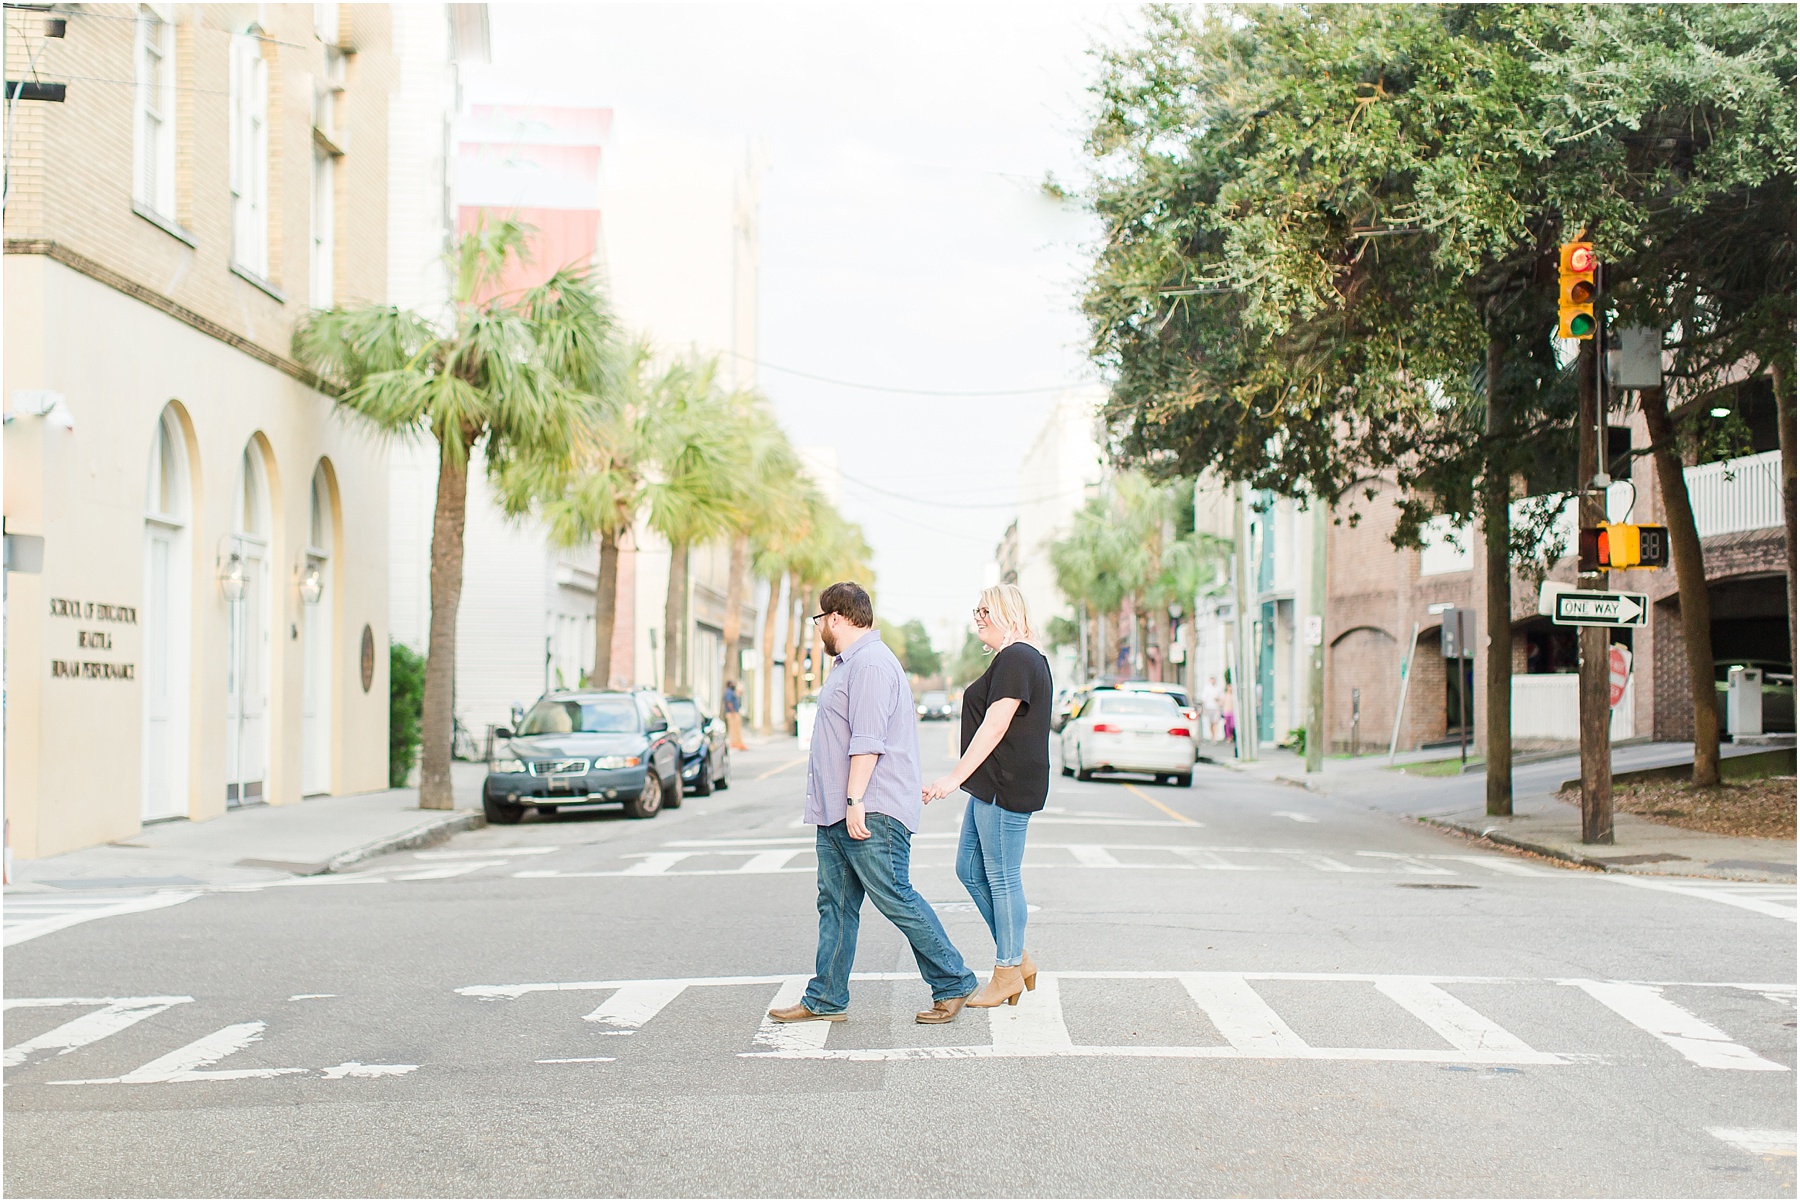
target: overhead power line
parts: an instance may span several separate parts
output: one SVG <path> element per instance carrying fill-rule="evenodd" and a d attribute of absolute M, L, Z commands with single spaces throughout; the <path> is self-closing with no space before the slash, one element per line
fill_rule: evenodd
<path fill-rule="evenodd" d="M 842 387 L 893 394 L 951 397 L 979 397 L 1024 395 L 1063 391 L 1068 389 L 1090 386 L 1089 382 L 1077 382 L 1027 388 L 988 390 L 942 390 L 907 388 L 848 381 L 781 366 L 732 351 L 734 357 L 757 366 L 785 374 Z"/>

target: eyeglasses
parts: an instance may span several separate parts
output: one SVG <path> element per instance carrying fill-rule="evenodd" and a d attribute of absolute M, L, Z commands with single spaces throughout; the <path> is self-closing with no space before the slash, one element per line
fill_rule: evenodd
<path fill-rule="evenodd" d="M 826 611 L 813 615 L 809 620 L 815 627 L 824 619 L 831 615 L 831 611 Z"/>
<path fill-rule="evenodd" d="M 972 612 L 976 620 L 981 622 L 985 622 L 989 620 L 990 610 L 986 607 L 977 607 Z"/>

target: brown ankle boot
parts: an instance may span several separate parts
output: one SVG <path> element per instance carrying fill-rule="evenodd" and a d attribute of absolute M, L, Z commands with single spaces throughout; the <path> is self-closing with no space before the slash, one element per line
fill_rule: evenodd
<path fill-rule="evenodd" d="M 1022 950 L 1022 958 L 1019 968 L 1026 990 L 1035 990 L 1037 979 L 1037 968 L 1028 951 Z"/>
<path fill-rule="evenodd" d="M 1004 1003 L 1017 1005 L 1020 996 L 1024 991 L 1024 982 L 1019 966 L 1002 966 L 996 965 L 989 981 L 968 998 L 966 1006 L 978 1008 L 992 1008 Z"/>

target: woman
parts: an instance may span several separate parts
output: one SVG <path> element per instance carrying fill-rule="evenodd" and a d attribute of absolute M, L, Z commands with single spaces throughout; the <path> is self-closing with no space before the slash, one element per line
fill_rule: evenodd
<path fill-rule="evenodd" d="M 970 1007 L 994 1007 L 1004 1002 L 1016 1005 L 1023 990 L 1036 988 L 1036 967 L 1023 949 L 1027 910 L 1020 874 L 1029 816 L 1045 806 L 1050 781 L 1049 742 L 1054 686 L 1047 659 L 1030 641 L 1034 636 L 1023 595 L 1016 586 L 1005 584 L 984 589 L 974 613 L 977 636 L 995 654 L 985 673 L 964 690 L 962 702 L 961 757 L 951 772 L 921 790 L 927 804 L 962 787 L 968 792 L 956 869 L 996 941 L 996 964 L 991 979 L 965 1002 Z"/>

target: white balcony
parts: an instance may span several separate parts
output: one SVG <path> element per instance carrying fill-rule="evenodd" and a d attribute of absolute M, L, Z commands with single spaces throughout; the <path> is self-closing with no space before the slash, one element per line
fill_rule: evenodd
<path fill-rule="evenodd" d="M 1779 478 L 1779 450 L 1688 468 L 1684 472 L 1698 534 L 1702 537 L 1766 528 L 1781 525 L 1781 502 Z"/>

